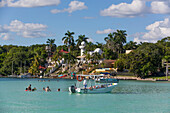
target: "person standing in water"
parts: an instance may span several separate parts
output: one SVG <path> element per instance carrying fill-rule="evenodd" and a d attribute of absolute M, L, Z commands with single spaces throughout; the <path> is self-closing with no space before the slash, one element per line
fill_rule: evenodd
<path fill-rule="evenodd" d="M 87 85 L 87 81 L 86 78 L 84 78 L 83 85 L 86 90 Z"/>

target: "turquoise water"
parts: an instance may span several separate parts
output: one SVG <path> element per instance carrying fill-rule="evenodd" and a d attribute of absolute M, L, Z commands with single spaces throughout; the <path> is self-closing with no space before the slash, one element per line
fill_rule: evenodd
<path fill-rule="evenodd" d="M 170 82 L 151 82 L 129 81 L 120 81 L 117 87 L 113 91 L 112 93 L 106 94 L 70 94 L 68 91 L 68 87 L 77 81 L 71 80 L 67 80 L 59 79 L 61 80 L 54 79 L 50 79 L 50 82 L 46 81 L 49 80 L 45 78 L 46 82 L 38 82 L 38 79 L 20 79 L 4 78 L 0 78 L 0 113 L 54 113 L 111 113 L 170 113 Z M 30 84 L 32 84 L 32 88 L 35 87 L 39 90 L 33 92 L 27 92 L 23 90 Z M 43 92 L 41 88 L 48 86 L 51 88 L 52 92 Z M 60 92 L 56 92 L 59 87 L 61 90 Z"/>

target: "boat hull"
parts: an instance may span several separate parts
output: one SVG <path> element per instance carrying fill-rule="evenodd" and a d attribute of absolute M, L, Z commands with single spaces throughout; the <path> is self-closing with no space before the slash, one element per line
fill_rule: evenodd
<path fill-rule="evenodd" d="M 102 93 L 110 93 L 113 89 L 116 85 L 117 87 L 117 83 L 114 83 L 114 85 L 111 85 L 107 87 L 101 88 L 91 88 L 93 89 L 89 88 L 84 89 L 86 88 L 77 88 L 75 89 L 75 93 L 89 94 L 93 94 Z M 71 89 L 71 87 L 69 87 L 69 91 L 72 93 L 73 93 Z"/>

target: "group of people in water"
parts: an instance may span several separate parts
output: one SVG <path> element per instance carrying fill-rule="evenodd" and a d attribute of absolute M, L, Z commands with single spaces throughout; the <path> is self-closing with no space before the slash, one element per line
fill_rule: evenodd
<path fill-rule="evenodd" d="M 33 91 L 37 90 L 34 86 L 33 90 L 31 87 L 31 83 L 25 90 L 26 91 Z"/>
<path fill-rule="evenodd" d="M 31 87 L 31 83 L 25 90 L 26 91 L 33 91 L 37 90 L 34 86 L 33 90 Z M 43 91 L 50 92 L 52 90 L 48 87 L 50 86 L 45 87 L 47 88 L 43 87 Z M 60 91 L 60 88 L 58 88 L 57 91 Z"/>

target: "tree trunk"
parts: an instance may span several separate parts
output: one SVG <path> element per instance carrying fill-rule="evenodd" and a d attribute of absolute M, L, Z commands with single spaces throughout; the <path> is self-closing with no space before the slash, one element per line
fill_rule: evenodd
<path fill-rule="evenodd" d="M 70 45 L 68 45 L 68 51 L 70 54 Z"/>

